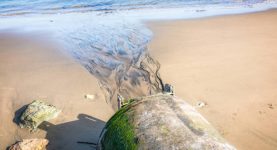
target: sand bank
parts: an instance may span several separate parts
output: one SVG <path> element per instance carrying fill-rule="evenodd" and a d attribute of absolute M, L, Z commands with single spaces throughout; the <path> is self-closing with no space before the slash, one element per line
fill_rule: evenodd
<path fill-rule="evenodd" d="M 66 149 L 70 150 L 83 149 L 92 149 L 87 145 L 82 145 L 75 143 L 78 141 L 84 141 L 97 142 L 100 133 L 106 122 L 114 112 L 110 106 L 106 104 L 104 96 L 99 88 L 97 80 L 83 68 L 80 64 L 76 62 L 70 57 L 52 44 L 44 40 L 40 41 L 31 40 L 41 38 L 34 35 L 26 37 L 20 37 L 16 35 L 10 35 L 2 32 L 0 35 L 0 119 L 0 149 L 4 149 L 9 145 L 20 139 L 27 138 L 46 138 L 50 140 L 49 149 Z M 56 119 L 44 123 L 36 133 L 30 134 L 27 130 L 19 128 L 13 121 L 15 112 L 35 99 L 41 99 L 58 107 L 62 112 Z M 95 100 L 88 100 L 84 98 L 84 94 L 91 94 L 95 95 Z"/>
<path fill-rule="evenodd" d="M 161 64 L 161 76 L 164 81 L 172 84 L 175 88 L 176 95 L 185 99 L 194 106 L 199 101 L 205 101 L 208 105 L 199 110 L 223 135 L 228 141 L 239 149 L 246 150 L 274 150 L 277 146 L 277 49 L 277 11 L 274 10 L 265 12 L 231 16 L 224 16 L 193 20 L 165 21 L 151 22 L 148 26 L 154 31 L 154 38 L 150 45 L 150 52 Z"/>

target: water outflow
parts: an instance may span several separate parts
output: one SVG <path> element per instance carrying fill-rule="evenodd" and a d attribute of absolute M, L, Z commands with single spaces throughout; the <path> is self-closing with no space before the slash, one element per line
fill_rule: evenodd
<path fill-rule="evenodd" d="M 110 17 L 108 16 L 104 19 L 100 17 L 94 17 L 93 21 L 89 20 L 94 24 L 88 22 L 84 26 L 83 21 L 79 27 L 75 24 L 73 29 L 70 30 L 74 32 L 67 33 L 67 36 L 59 35 L 64 38 L 65 45 L 68 43 L 72 44 L 68 48 L 76 59 L 84 65 L 89 72 L 98 78 L 101 87 L 105 94 L 107 102 L 113 103 L 112 104 L 116 110 L 117 104 L 117 96 L 118 94 L 126 98 L 149 95 L 154 93 L 161 92 L 162 86 L 158 71 L 160 67 L 159 63 L 149 56 L 147 52 L 147 45 L 152 36 L 151 31 L 138 21 L 130 19 L 120 19 L 114 16 Z"/>
<path fill-rule="evenodd" d="M 116 109 L 116 96 L 119 94 L 126 98 L 148 95 L 160 92 L 162 88 L 162 81 L 159 75 L 158 71 L 160 67 L 159 63 L 147 54 L 147 45 L 152 36 L 151 31 L 146 28 L 141 20 L 169 19 L 192 18 L 224 14 L 230 14 L 248 12 L 261 10 L 277 7 L 277 0 L 272 0 L 268 1 L 256 0 L 238 2 L 233 0 L 139 0 L 58 0 L 39 0 L 35 1 L 29 0 L 0 0 L 0 29 L 10 30 L 20 32 L 32 32 L 45 33 L 59 43 L 91 73 L 98 78 L 101 87 L 105 93 L 107 102 L 111 103 Z"/>
<path fill-rule="evenodd" d="M 61 14 L 25 16 L 19 16 L 11 18 L 3 18 L 0 20 L 1 28 L 10 29 L 19 28 L 18 32 L 29 33 L 45 33 L 60 44 L 93 75 L 98 79 L 99 83 L 105 94 L 107 102 L 112 104 L 116 109 L 117 105 L 117 95 L 119 94 L 126 98 L 148 95 L 160 91 L 162 86 L 157 78 L 159 66 L 158 62 L 154 60 L 146 53 L 147 45 L 153 34 L 140 21 L 120 15 L 101 13 L 69 13 L 60 15 Z"/>

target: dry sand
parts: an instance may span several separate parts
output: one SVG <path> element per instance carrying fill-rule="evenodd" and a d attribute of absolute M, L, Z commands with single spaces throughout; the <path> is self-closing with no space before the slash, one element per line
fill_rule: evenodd
<path fill-rule="evenodd" d="M 86 149 L 91 149 L 89 145 L 76 144 L 77 141 L 97 142 L 100 133 L 106 122 L 114 112 L 108 104 L 107 105 L 101 90 L 100 90 L 96 79 L 90 74 L 84 68 L 65 53 L 56 48 L 44 40 L 35 42 L 28 37 L 34 39 L 41 38 L 34 35 L 26 37 L 21 37 L 4 33 L 0 33 L 0 121 L 0 149 L 4 149 L 9 145 L 20 139 L 27 138 L 46 138 L 50 140 L 49 149 L 65 149 L 69 150 Z M 55 119 L 44 123 L 37 132 L 31 134 L 25 129 L 20 129 L 13 121 L 15 112 L 35 99 L 41 99 L 58 107 L 63 112 Z M 95 100 L 86 100 L 84 97 L 85 94 L 92 94 L 96 96 Z"/>
<path fill-rule="evenodd" d="M 165 82 L 172 84 L 175 89 L 176 95 L 183 98 L 193 105 L 196 105 L 197 101 L 205 101 L 208 105 L 199 110 L 223 135 L 228 141 L 239 149 L 246 150 L 276 150 L 277 146 L 277 11 L 271 9 L 271 11 L 249 14 L 230 16 L 223 16 L 191 20 L 165 21 L 152 22 L 148 24 L 154 33 L 154 38 L 150 46 L 150 52 L 161 64 L 161 76 Z"/>

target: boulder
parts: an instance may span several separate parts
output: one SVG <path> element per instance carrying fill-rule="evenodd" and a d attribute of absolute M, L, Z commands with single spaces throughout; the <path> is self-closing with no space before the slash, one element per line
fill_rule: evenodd
<path fill-rule="evenodd" d="M 226 142 L 221 136 L 218 131 L 214 129 L 210 123 L 193 107 L 180 98 L 166 94 L 158 94 L 156 95 L 133 99 L 131 103 L 122 108 L 108 121 L 100 137 L 98 144 L 98 149 L 106 150 L 111 149 L 129 150 L 138 149 L 164 150 L 173 149 L 208 150 L 235 150 L 235 148 Z"/>
<path fill-rule="evenodd" d="M 47 121 L 54 118 L 58 116 L 58 115 L 61 111 L 56 108 L 55 106 L 47 104 L 45 102 L 38 100 L 34 100 L 31 104 L 30 103 L 22 114 L 20 118 L 20 124 L 19 122 L 20 127 L 25 128 L 27 128 L 31 130 L 36 130 L 39 125 L 44 121 Z"/>
<path fill-rule="evenodd" d="M 10 147 L 9 148 L 8 150 L 46 150 L 46 147 L 48 143 L 48 140 L 44 139 L 23 139 L 25 140 L 16 143 Z"/>

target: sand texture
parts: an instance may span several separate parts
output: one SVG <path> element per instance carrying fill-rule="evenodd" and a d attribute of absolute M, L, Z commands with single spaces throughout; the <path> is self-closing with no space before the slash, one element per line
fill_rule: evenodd
<path fill-rule="evenodd" d="M 267 12 L 230 16 L 224 16 L 201 19 L 189 20 L 167 21 L 148 22 L 149 27 L 154 31 L 154 38 L 149 47 L 151 55 L 161 63 L 161 76 L 164 82 L 171 83 L 174 87 L 176 95 L 183 98 L 192 105 L 196 105 L 198 101 L 202 101 L 208 104 L 199 110 L 206 118 L 210 122 L 217 128 L 229 142 L 239 149 L 244 150 L 275 150 L 277 146 L 277 39 L 277 11 L 273 10 Z"/>
<path fill-rule="evenodd" d="M 85 69 L 80 64 L 76 62 L 67 54 L 63 52 L 59 49 L 43 40 L 39 41 L 34 39 L 41 38 L 34 35 L 26 37 L 22 37 L 15 35 L 10 35 L 6 33 L 0 33 L 0 119 L 0 149 L 4 149 L 18 140 L 26 138 L 47 138 L 49 141 L 48 149 L 65 149 L 69 150 L 84 149 L 91 149 L 91 145 L 77 144 L 77 141 L 96 142 L 100 133 L 106 122 L 114 112 L 106 102 L 101 90 L 96 79 Z M 23 107 L 36 99 L 44 101 L 55 106 L 62 111 L 56 119 L 45 122 L 40 126 L 38 131 L 34 133 L 30 133 L 27 129 L 22 129 L 13 122 L 14 116 L 19 114 Z M 94 95 L 95 99 L 85 99 L 85 94 L 89 94 Z"/>

